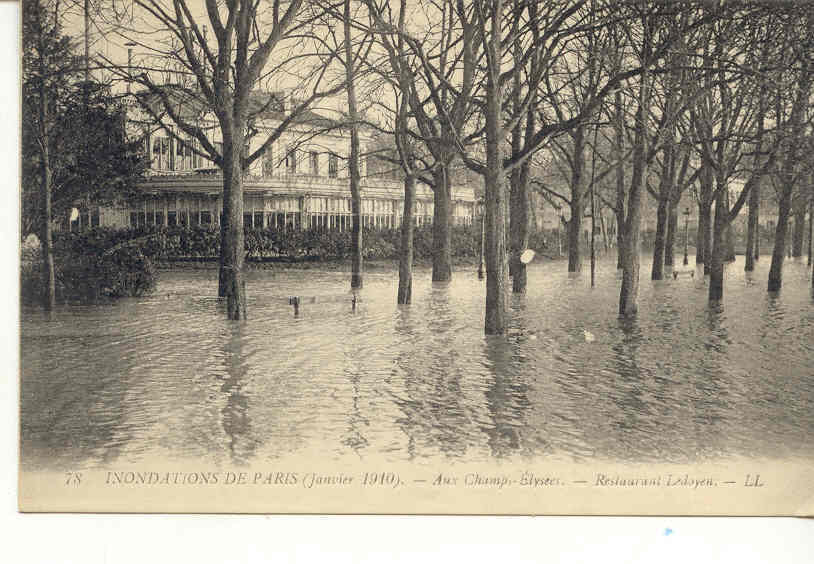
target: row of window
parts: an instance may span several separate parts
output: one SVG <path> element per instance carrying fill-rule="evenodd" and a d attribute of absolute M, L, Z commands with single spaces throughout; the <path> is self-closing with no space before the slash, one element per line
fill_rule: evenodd
<path fill-rule="evenodd" d="M 170 171 L 190 171 L 214 166 L 211 161 L 200 154 L 201 150 L 200 143 L 196 140 L 182 141 L 169 137 L 155 136 L 147 140 L 152 149 L 147 153 L 151 155 L 151 168 L 155 170 Z M 289 174 L 309 174 L 315 176 L 324 176 L 323 162 L 325 155 L 317 151 L 305 151 L 295 148 L 287 148 L 284 161 L 285 171 Z M 275 159 L 273 144 L 262 157 L 262 175 L 267 176 L 275 176 L 278 172 L 278 163 Z M 327 178 L 339 178 L 339 155 L 332 153 L 327 153 Z M 217 151 L 222 154 L 223 145 L 220 141 L 213 143 Z M 361 159 L 360 168 L 364 171 L 364 158 Z M 244 156 L 248 154 L 248 147 L 245 147 Z"/>

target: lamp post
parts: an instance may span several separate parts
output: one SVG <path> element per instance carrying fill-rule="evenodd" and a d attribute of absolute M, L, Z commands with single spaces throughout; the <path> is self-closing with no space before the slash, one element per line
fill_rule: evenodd
<path fill-rule="evenodd" d="M 684 252 L 683 265 L 688 265 L 688 221 L 690 214 L 690 210 L 688 206 L 683 213 L 685 217 L 685 239 Z"/>

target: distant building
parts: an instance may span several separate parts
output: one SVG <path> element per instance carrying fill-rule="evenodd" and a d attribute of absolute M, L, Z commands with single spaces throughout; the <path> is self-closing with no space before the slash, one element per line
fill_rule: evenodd
<path fill-rule="evenodd" d="M 244 225 L 257 228 L 310 229 L 350 229 L 351 212 L 347 157 L 349 150 L 349 131 L 333 120 L 306 110 L 270 148 L 244 172 Z M 165 127 L 178 131 L 169 118 L 161 125 L 135 101 L 130 101 L 127 118 L 128 133 L 143 140 L 150 169 L 138 188 L 141 196 L 119 208 L 89 205 L 81 206 L 79 214 L 65 220 L 72 230 L 101 226 L 127 227 L 176 225 L 214 227 L 219 226 L 222 209 L 222 175 L 220 169 L 198 152 L 199 142 L 179 132 L 180 141 L 167 133 Z M 365 152 L 371 137 L 363 133 L 361 163 L 362 225 L 371 228 L 393 228 L 400 226 L 403 209 L 403 183 L 389 175 L 368 174 Z M 247 151 L 256 151 L 267 137 L 264 133 L 276 127 L 286 116 L 283 98 L 278 95 L 256 92 L 251 102 L 258 115 L 252 126 L 259 132 L 250 139 Z M 223 143 L 215 116 L 188 102 L 179 101 L 178 111 L 208 132 L 208 139 L 217 147 Z M 453 190 L 453 224 L 471 224 L 476 211 L 476 199 L 471 186 L 456 186 Z M 415 223 L 419 225 L 433 222 L 433 192 L 427 185 L 419 183 L 416 188 Z"/>

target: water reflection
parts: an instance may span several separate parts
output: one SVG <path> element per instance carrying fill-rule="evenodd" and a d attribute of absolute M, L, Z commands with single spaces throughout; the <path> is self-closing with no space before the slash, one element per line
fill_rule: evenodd
<path fill-rule="evenodd" d="M 518 352 L 520 345 L 502 336 L 487 336 L 484 340 L 484 349 L 489 369 L 487 378 L 485 395 L 490 425 L 484 426 L 483 431 L 488 437 L 488 443 L 491 455 L 500 458 L 513 454 L 521 449 L 522 431 L 526 424 L 526 414 L 530 406 L 525 372 L 522 368 L 523 362 Z M 520 335 L 524 333 L 523 328 L 514 326 Z"/>
<path fill-rule="evenodd" d="M 157 297 L 59 309 L 50 318 L 35 310 L 23 311 L 21 330 L 21 463 L 27 467 L 99 466 L 172 456 L 198 459 L 216 465 L 250 464 L 308 452 L 330 457 L 481 461 L 501 458 L 664 460 L 683 462 L 728 455 L 789 455 L 814 457 L 814 313 L 805 266 L 791 262 L 782 296 L 766 296 L 765 284 L 747 284 L 740 265 L 727 269 L 726 299 L 714 309 L 708 305 L 702 277 L 641 282 L 639 314 L 633 319 L 617 318 L 618 282 L 613 259 L 598 262 L 596 288 L 590 288 L 587 272 L 580 277 L 564 273 L 564 263 L 531 264 L 527 295 L 511 297 L 509 333 L 504 337 L 483 336 L 484 284 L 471 272 L 457 272 L 451 284 L 432 284 L 429 270 L 416 269 L 412 306 L 396 306 L 394 273 L 371 273 L 354 314 L 344 272 L 251 272 L 251 319 L 236 325 L 223 320 L 222 304 L 211 297 L 216 274 L 208 272 L 162 272 Z M 289 294 L 327 298 L 305 303 L 296 319 L 287 300 Z M 752 275 L 765 281 L 768 260 Z"/>
<path fill-rule="evenodd" d="M 244 345 L 246 329 L 244 323 L 237 323 L 229 326 L 229 335 L 223 350 L 224 370 L 225 374 L 219 378 L 222 382 L 220 389 L 226 400 L 225 404 L 221 411 L 223 429 L 228 441 L 228 448 L 232 463 L 242 465 L 248 464 L 254 454 L 258 442 L 251 437 L 251 419 L 249 415 L 249 397 L 245 389 L 250 372 L 249 360 L 244 352 Z"/>

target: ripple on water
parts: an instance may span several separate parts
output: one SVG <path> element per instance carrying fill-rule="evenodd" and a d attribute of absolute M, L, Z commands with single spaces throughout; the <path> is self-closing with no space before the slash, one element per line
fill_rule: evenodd
<path fill-rule="evenodd" d="M 789 263 L 787 284 L 779 295 L 767 295 L 764 284 L 768 260 L 748 280 L 742 274 L 742 258 L 727 268 L 726 298 L 719 308 L 707 306 L 704 278 L 641 282 L 639 315 L 632 321 L 616 316 L 619 283 L 612 261 L 599 262 L 596 288 L 590 288 L 586 275 L 568 276 L 560 262 L 531 265 L 527 295 L 511 297 L 509 330 L 504 338 L 483 336 L 484 283 L 466 269 L 456 272 L 450 285 L 433 284 L 426 269 L 415 272 L 412 306 L 396 306 L 394 272 L 368 274 L 354 312 L 346 273 L 311 271 L 254 271 L 249 274 L 249 321 L 243 324 L 226 321 L 223 301 L 212 297 L 217 278 L 212 271 L 163 272 L 155 295 L 103 305 L 62 307 L 49 317 L 34 309 L 22 312 L 21 461 L 28 467 L 94 466 L 157 457 L 198 458 L 213 464 L 247 464 L 308 450 L 332 457 L 377 455 L 393 460 L 524 458 L 694 461 L 712 456 L 814 456 L 814 307 L 802 264 Z M 292 294 L 304 297 L 297 317 L 287 299 Z"/>

